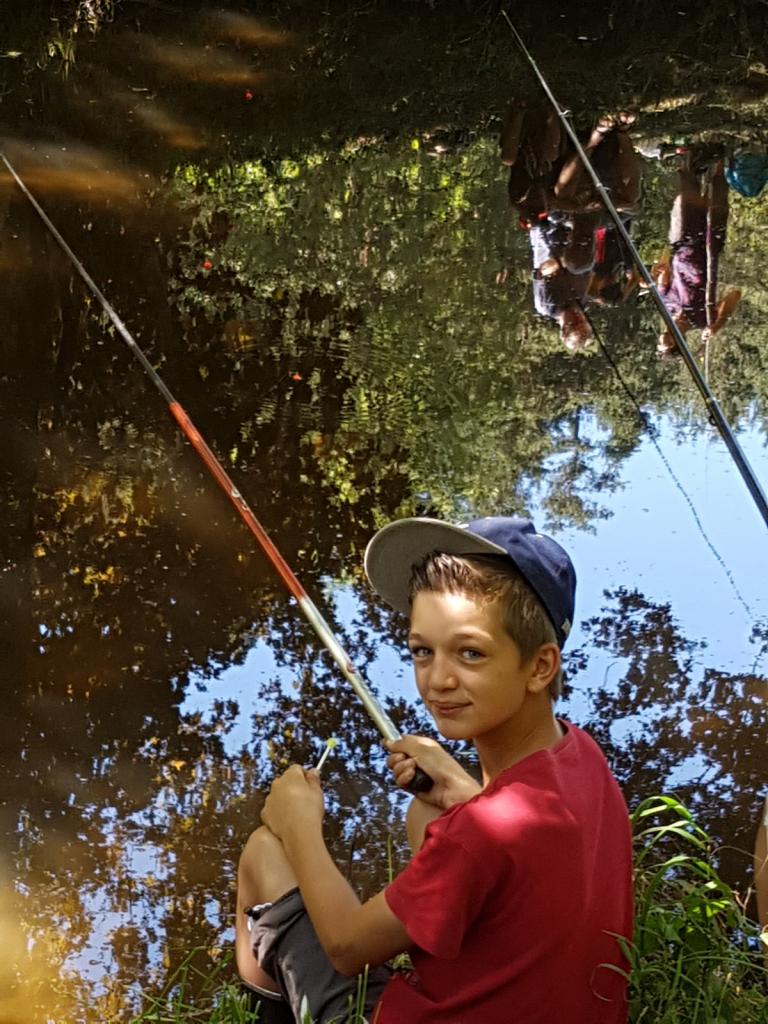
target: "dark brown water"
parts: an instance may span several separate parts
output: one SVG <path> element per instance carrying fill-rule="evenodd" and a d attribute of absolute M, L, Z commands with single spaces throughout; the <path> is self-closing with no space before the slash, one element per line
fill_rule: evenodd
<path fill-rule="evenodd" d="M 681 362 L 656 357 L 657 316 L 646 299 L 594 310 L 599 340 L 574 355 L 561 344 L 556 326 L 532 314 L 529 241 L 509 209 L 497 131 L 511 97 L 536 97 L 536 86 L 500 25 L 466 13 L 438 16 L 416 5 L 336 12 L 185 7 L 125 3 L 94 37 L 82 27 L 66 68 L 66 27 L 31 9 L 3 16 L 2 92 L 2 149 L 48 211 L 210 443 L 404 729 L 427 728 L 413 703 L 401 625 L 366 591 L 361 552 L 376 526 L 405 513 L 529 512 L 573 550 L 581 586 L 562 714 L 590 729 L 604 747 L 632 805 L 655 792 L 676 792 L 721 846 L 722 871 L 743 891 L 766 773 L 766 531 Z M 203 968 L 230 941 L 234 863 L 274 772 L 293 761 L 312 763 L 331 734 L 342 742 L 328 766 L 328 833 L 355 883 L 368 892 L 387 878 L 387 836 L 400 845 L 400 804 L 387 783 L 375 734 L 248 536 L 174 427 L 163 404 L 7 175 L 0 176 L 0 480 L 0 647 L 3 671 L 0 897 L 0 1019 L 15 1022 L 128 1020 L 149 980 L 160 979 L 193 947 Z M 649 264 L 664 247 L 679 176 L 675 147 L 708 146 L 715 152 L 764 151 L 764 81 L 735 44 L 714 63 L 708 39 L 676 22 L 667 54 L 645 22 L 618 37 L 586 21 L 523 18 L 546 72 L 585 133 L 604 111 L 638 111 L 630 138 L 644 152 L 642 205 L 632 233 Z M 742 288 L 742 300 L 701 364 L 765 486 L 767 203 L 731 192 L 727 241 L 720 268 L 721 289 Z"/>

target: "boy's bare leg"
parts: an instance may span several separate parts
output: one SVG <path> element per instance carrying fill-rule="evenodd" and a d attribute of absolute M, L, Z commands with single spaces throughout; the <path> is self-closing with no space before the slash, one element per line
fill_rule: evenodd
<path fill-rule="evenodd" d="M 266 827 L 262 826 L 251 834 L 241 855 L 238 867 L 236 913 L 236 962 L 239 975 L 249 985 L 279 993 L 279 988 L 271 977 L 263 971 L 254 957 L 245 909 L 256 904 L 274 902 L 297 885 L 297 880 L 285 855 L 282 844 Z"/>
<path fill-rule="evenodd" d="M 414 797 L 408 808 L 406 818 L 406 831 L 411 850 L 414 855 L 419 851 L 424 839 L 424 833 L 427 825 L 443 813 L 441 809 Z"/>

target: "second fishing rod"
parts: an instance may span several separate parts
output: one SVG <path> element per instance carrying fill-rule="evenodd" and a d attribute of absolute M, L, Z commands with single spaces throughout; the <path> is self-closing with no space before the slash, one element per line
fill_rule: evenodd
<path fill-rule="evenodd" d="M 682 359 L 703 399 L 710 419 L 720 434 L 744 481 L 764 522 L 768 527 L 768 501 L 760 483 L 719 404 L 709 386 L 680 329 L 668 310 L 651 274 L 641 257 L 606 188 L 583 147 L 565 112 L 556 99 L 546 79 L 506 11 L 500 12 L 507 23 L 518 47 L 531 68 L 581 161 L 628 251 L 681 355 Z"/>
<path fill-rule="evenodd" d="M 141 365 L 154 386 L 163 397 L 173 418 L 246 525 L 341 672 L 360 700 L 372 721 L 385 739 L 394 741 L 400 738 L 398 730 L 333 632 L 330 626 L 284 558 L 218 459 L 181 405 L 164 382 L 115 310 L 4 154 L 0 153 L 0 157 L 19 188 L 41 219 L 113 324 L 118 333 Z M 434 781 L 419 768 L 407 789 L 412 793 L 428 792 Z"/>

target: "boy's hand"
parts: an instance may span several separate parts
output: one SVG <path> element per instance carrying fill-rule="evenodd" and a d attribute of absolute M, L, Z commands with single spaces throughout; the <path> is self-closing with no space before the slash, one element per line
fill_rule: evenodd
<path fill-rule="evenodd" d="M 418 794 L 418 799 L 444 810 L 460 802 L 464 802 L 479 793 L 482 788 L 435 740 L 426 737 L 407 735 L 396 741 L 384 741 L 389 754 L 387 762 L 394 774 L 396 784 L 403 789 L 412 781 L 417 765 L 432 778 L 434 784 L 427 793 Z"/>
<path fill-rule="evenodd" d="M 277 837 L 284 840 L 292 832 L 321 826 L 324 814 L 323 794 L 318 773 L 313 770 L 306 770 L 298 765 L 292 765 L 285 773 L 274 780 L 261 812 L 262 823 Z"/>

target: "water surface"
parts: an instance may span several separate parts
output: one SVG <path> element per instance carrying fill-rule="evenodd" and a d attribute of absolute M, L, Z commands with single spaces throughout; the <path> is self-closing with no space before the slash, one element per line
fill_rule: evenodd
<path fill-rule="evenodd" d="M 377 525 L 403 514 L 528 513 L 572 550 L 581 582 L 562 715 L 590 729 L 606 750 L 631 806 L 654 792 L 673 791 L 690 804 L 721 848 L 722 871 L 743 891 L 766 777 L 766 529 L 680 360 L 657 358 L 658 318 L 647 299 L 593 310 L 599 340 L 575 355 L 562 346 L 556 327 L 532 312 L 529 241 L 509 207 L 497 131 L 512 97 L 535 98 L 535 84 L 498 24 L 454 13 L 441 22 L 417 5 L 339 16 L 279 11 L 257 18 L 235 3 L 180 18 L 171 7 L 125 4 L 94 38 L 81 31 L 66 77 L 60 58 L 33 67 L 50 25 L 19 22 L 4 66 L 3 149 L 47 209 L 200 428 L 403 729 L 428 728 L 415 705 L 400 622 L 378 603 L 361 578 L 362 550 Z M 14 1022 L 126 1020 L 151 979 L 160 980 L 194 946 L 203 968 L 231 939 L 234 863 L 274 772 L 294 761 L 312 763 L 329 734 L 343 741 L 328 767 L 328 831 L 334 852 L 364 893 L 387 880 L 387 836 L 401 847 L 400 802 L 386 780 L 376 735 L 241 525 L 174 429 L 162 403 L 6 176 L 0 192 L 2 501 L 0 645 L 4 668 L 2 862 L 3 1013 Z M 604 55 L 607 27 L 562 18 L 545 30 L 529 16 L 538 55 L 584 133 L 605 111 L 636 110 L 631 139 L 644 152 L 642 205 L 632 232 L 648 263 L 664 248 L 680 162 L 660 159 L 660 146 L 759 147 L 764 108 L 761 76 L 732 54 L 701 76 L 708 44 L 675 24 L 677 46 L 656 56 L 652 80 L 624 35 L 609 52 L 626 69 L 620 86 Z M 765 487 L 765 196 L 749 200 L 732 191 L 720 286 L 743 289 L 741 304 L 709 348 L 705 373 Z"/>

